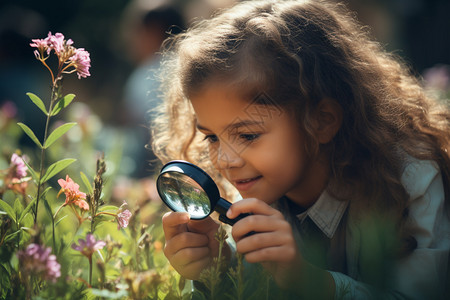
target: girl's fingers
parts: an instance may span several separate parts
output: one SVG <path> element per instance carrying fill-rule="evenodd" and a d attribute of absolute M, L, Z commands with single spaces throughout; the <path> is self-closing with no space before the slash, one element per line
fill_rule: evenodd
<path fill-rule="evenodd" d="M 194 280 L 198 280 L 200 276 L 201 271 L 208 267 L 209 266 L 211 262 L 211 258 L 207 257 L 203 258 L 195 261 L 193 261 L 183 266 L 180 270 L 176 269 L 182 276 L 188 279 Z"/>
<path fill-rule="evenodd" d="M 166 256 L 169 260 L 180 251 L 186 248 L 190 248 L 207 247 L 209 240 L 205 235 L 188 232 L 184 232 L 179 234 L 168 240 L 167 240 L 164 248 L 164 252 Z"/>
<path fill-rule="evenodd" d="M 186 224 L 190 221 L 190 217 L 188 213 L 180 212 L 167 212 L 162 218 L 162 222 L 165 236 L 166 240 L 168 240 L 172 238 L 179 233 L 187 231 L 187 229 Z"/>
<path fill-rule="evenodd" d="M 210 249 L 207 247 L 200 247 L 196 248 L 185 248 L 180 250 L 173 255 L 170 261 L 172 265 L 173 266 L 177 266 L 184 269 L 185 268 L 190 264 L 194 263 L 201 260 L 210 259 Z"/>
<path fill-rule="evenodd" d="M 286 245 L 293 245 L 292 234 L 288 231 L 276 231 L 274 232 L 258 232 L 252 235 L 246 236 L 237 240 L 236 244 L 236 248 L 237 252 L 244 254 L 259 250 L 260 249 L 275 247 L 278 247 Z"/>
<path fill-rule="evenodd" d="M 295 260 L 297 254 L 295 248 L 289 247 L 279 246 L 281 247 L 273 247 L 265 248 L 253 251 L 244 255 L 247 262 L 252 263 L 274 262 L 281 263 L 291 262 Z"/>
<path fill-rule="evenodd" d="M 232 205 L 227 212 L 226 216 L 231 219 L 235 218 L 243 213 L 249 213 L 269 216 L 273 215 L 277 215 L 282 216 L 281 213 L 264 202 L 255 198 L 247 198 L 249 199 L 244 199 L 236 202 L 232 204 Z"/>

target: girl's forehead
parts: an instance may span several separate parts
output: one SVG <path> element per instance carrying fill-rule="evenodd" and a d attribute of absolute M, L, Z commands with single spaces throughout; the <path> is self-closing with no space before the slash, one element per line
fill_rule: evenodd
<path fill-rule="evenodd" d="M 238 122 L 245 122 L 245 124 L 252 124 L 263 123 L 269 120 L 277 118 L 286 113 L 286 110 L 279 106 L 275 100 L 270 97 L 267 93 L 261 92 L 252 98 L 245 96 L 240 92 L 230 88 L 230 86 L 217 83 L 207 86 L 194 96 L 190 98 L 192 104 L 200 127 L 211 122 L 229 123 L 234 121 Z"/>

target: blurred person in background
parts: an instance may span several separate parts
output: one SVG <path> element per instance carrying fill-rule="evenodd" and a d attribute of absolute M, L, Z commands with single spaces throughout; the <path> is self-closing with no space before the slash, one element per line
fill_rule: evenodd
<path fill-rule="evenodd" d="M 134 177 L 145 177 L 154 172 L 152 163 L 155 157 L 145 146 L 150 140 L 148 125 L 154 115 L 153 110 L 159 102 L 158 92 L 159 84 L 157 77 L 157 73 L 160 66 L 160 58 L 159 51 L 163 42 L 168 36 L 179 33 L 184 27 L 184 19 L 178 7 L 170 1 L 162 0 L 138 0 L 132 2 L 125 11 L 123 21 L 123 36 L 129 57 L 135 68 L 128 78 L 124 86 L 123 105 L 126 116 L 124 122 L 131 127 L 129 138 L 135 141 L 128 144 L 125 150 L 131 152 L 129 156 L 133 158 L 135 164 Z"/>

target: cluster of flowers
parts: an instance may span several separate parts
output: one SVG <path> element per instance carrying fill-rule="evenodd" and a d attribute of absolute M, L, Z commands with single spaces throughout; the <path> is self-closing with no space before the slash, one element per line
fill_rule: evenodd
<path fill-rule="evenodd" d="M 58 73 L 72 73 L 76 71 L 79 79 L 90 76 L 89 70 L 91 61 L 89 52 L 82 48 L 76 48 L 72 46 L 73 42 L 71 39 L 65 40 L 63 34 L 59 33 L 52 35 L 50 31 L 47 38 L 43 39 L 32 39 L 31 47 L 38 48 L 34 52 L 37 59 L 44 63 L 53 49 L 59 60 Z"/>
<path fill-rule="evenodd" d="M 32 243 L 23 251 L 18 251 L 18 256 L 22 271 L 26 274 L 37 276 L 41 278 L 55 282 L 61 275 L 61 271 L 60 273 L 61 266 L 56 260 L 56 255 L 50 254 L 52 249 L 50 247 L 46 248 L 42 247 L 38 244 Z"/>
<path fill-rule="evenodd" d="M 59 191 L 58 196 L 64 192 L 65 196 L 66 196 L 65 203 L 59 208 L 55 214 L 56 215 L 62 207 L 69 205 L 73 208 L 77 206 L 83 211 L 89 211 L 89 205 L 86 201 L 86 194 L 79 190 L 80 186 L 76 183 L 66 174 L 66 179 L 59 179 L 58 182 L 62 189 Z M 125 202 L 119 207 L 118 212 L 114 214 L 103 212 L 97 214 L 102 214 L 113 215 L 117 219 L 118 225 L 118 229 L 127 227 L 132 214 L 129 210 L 124 207 L 128 204 Z M 81 223 L 83 220 L 82 216 L 79 215 L 75 209 L 74 210 L 76 214 Z"/>
<path fill-rule="evenodd" d="M 27 274 L 41 277 L 41 278 L 55 282 L 60 275 L 60 266 L 56 259 L 56 255 L 50 254 L 52 250 L 50 247 L 46 248 L 32 242 L 24 251 L 18 251 L 18 257 L 23 271 Z M 79 190 L 80 186 L 76 183 L 67 175 L 65 180 L 60 178 L 58 182 L 61 188 L 58 194 L 64 193 L 66 197 L 65 202 L 60 206 L 55 215 L 59 212 L 60 209 L 68 205 L 72 207 L 81 222 L 85 219 L 80 216 L 75 208 L 77 207 L 82 211 L 89 211 L 89 205 L 86 201 L 86 194 Z M 5 181 L 7 188 L 16 192 L 25 193 L 26 186 L 31 177 L 27 177 L 28 168 L 24 162 L 24 158 L 14 153 L 11 157 L 10 167 L 6 171 Z M 72 244 L 72 248 L 80 252 L 90 260 L 94 252 L 103 248 L 107 244 L 99 239 L 98 242 L 91 233 L 87 233 L 86 240 L 79 239 L 79 245 Z M 118 223 L 118 229 L 127 227 L 132 214 L 128 209 L 124 209 L 127 204 L 125 201 L 119 208 L 116 213 L 104 213 L 100 212 L 99 214 L 106 214 L 114 216 Z"/>
<path fill-rule="evenodd" d="M 28 181 L 32 178 L 27 176 L 28 168 L 24 162 L 23 158 L 15 153 L 12 154 L 10 166 L 7 171 L 7 174 L 5 178 L 5 184 L 7 188 L 19 193 L 24 194 L 28 184 Z"/>

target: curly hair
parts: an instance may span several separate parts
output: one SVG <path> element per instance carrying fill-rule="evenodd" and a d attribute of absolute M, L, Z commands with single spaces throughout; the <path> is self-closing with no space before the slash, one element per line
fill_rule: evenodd
<path fill-rule="evenodd" d="M 221 177 L 208 160 L 207 150 L 195 128 L 195 115 L 188 99 L 212 80 L 220 80 L 229 84 L 250 101 L 262 90 L 283 109 L 294 112 L 300 128 L 306 132 L 310 154 L 326 151 L 331 158 L 332 176 L 329 187 L 338 198 L 348 198 L 350 189 L 356 205 L 394 214 L 402 229 L 407 219 L 407 193 L 401 182 L 401 175 L 410 158 L 436 161 L 442 171 L 447 203 L 449 198 L 450 159 L 448 151 L 450 142 L 450 119 L 449 106 L 428 96 L 417 79 L 399 57 L 387 52 L 371 38 L 369 30 L 359 24 L 345 6 L 322 1 L 247 1 L 218 13 L 213 19 L 199 22 L 185 32 L 167 41 L 168 50 L 165 65 L 165 101 L 161 115 L 153 125 L 153 150 L 163 162 L 173 159 L 183 159 L 195 162 L 205 168 L 219 181 Z M 343 124 L 334 139 L 328 145 L 320 145 L 314 136 L 312 123 L 314 109 L 323 98 L 333 98 L 343 109 Z"/>

